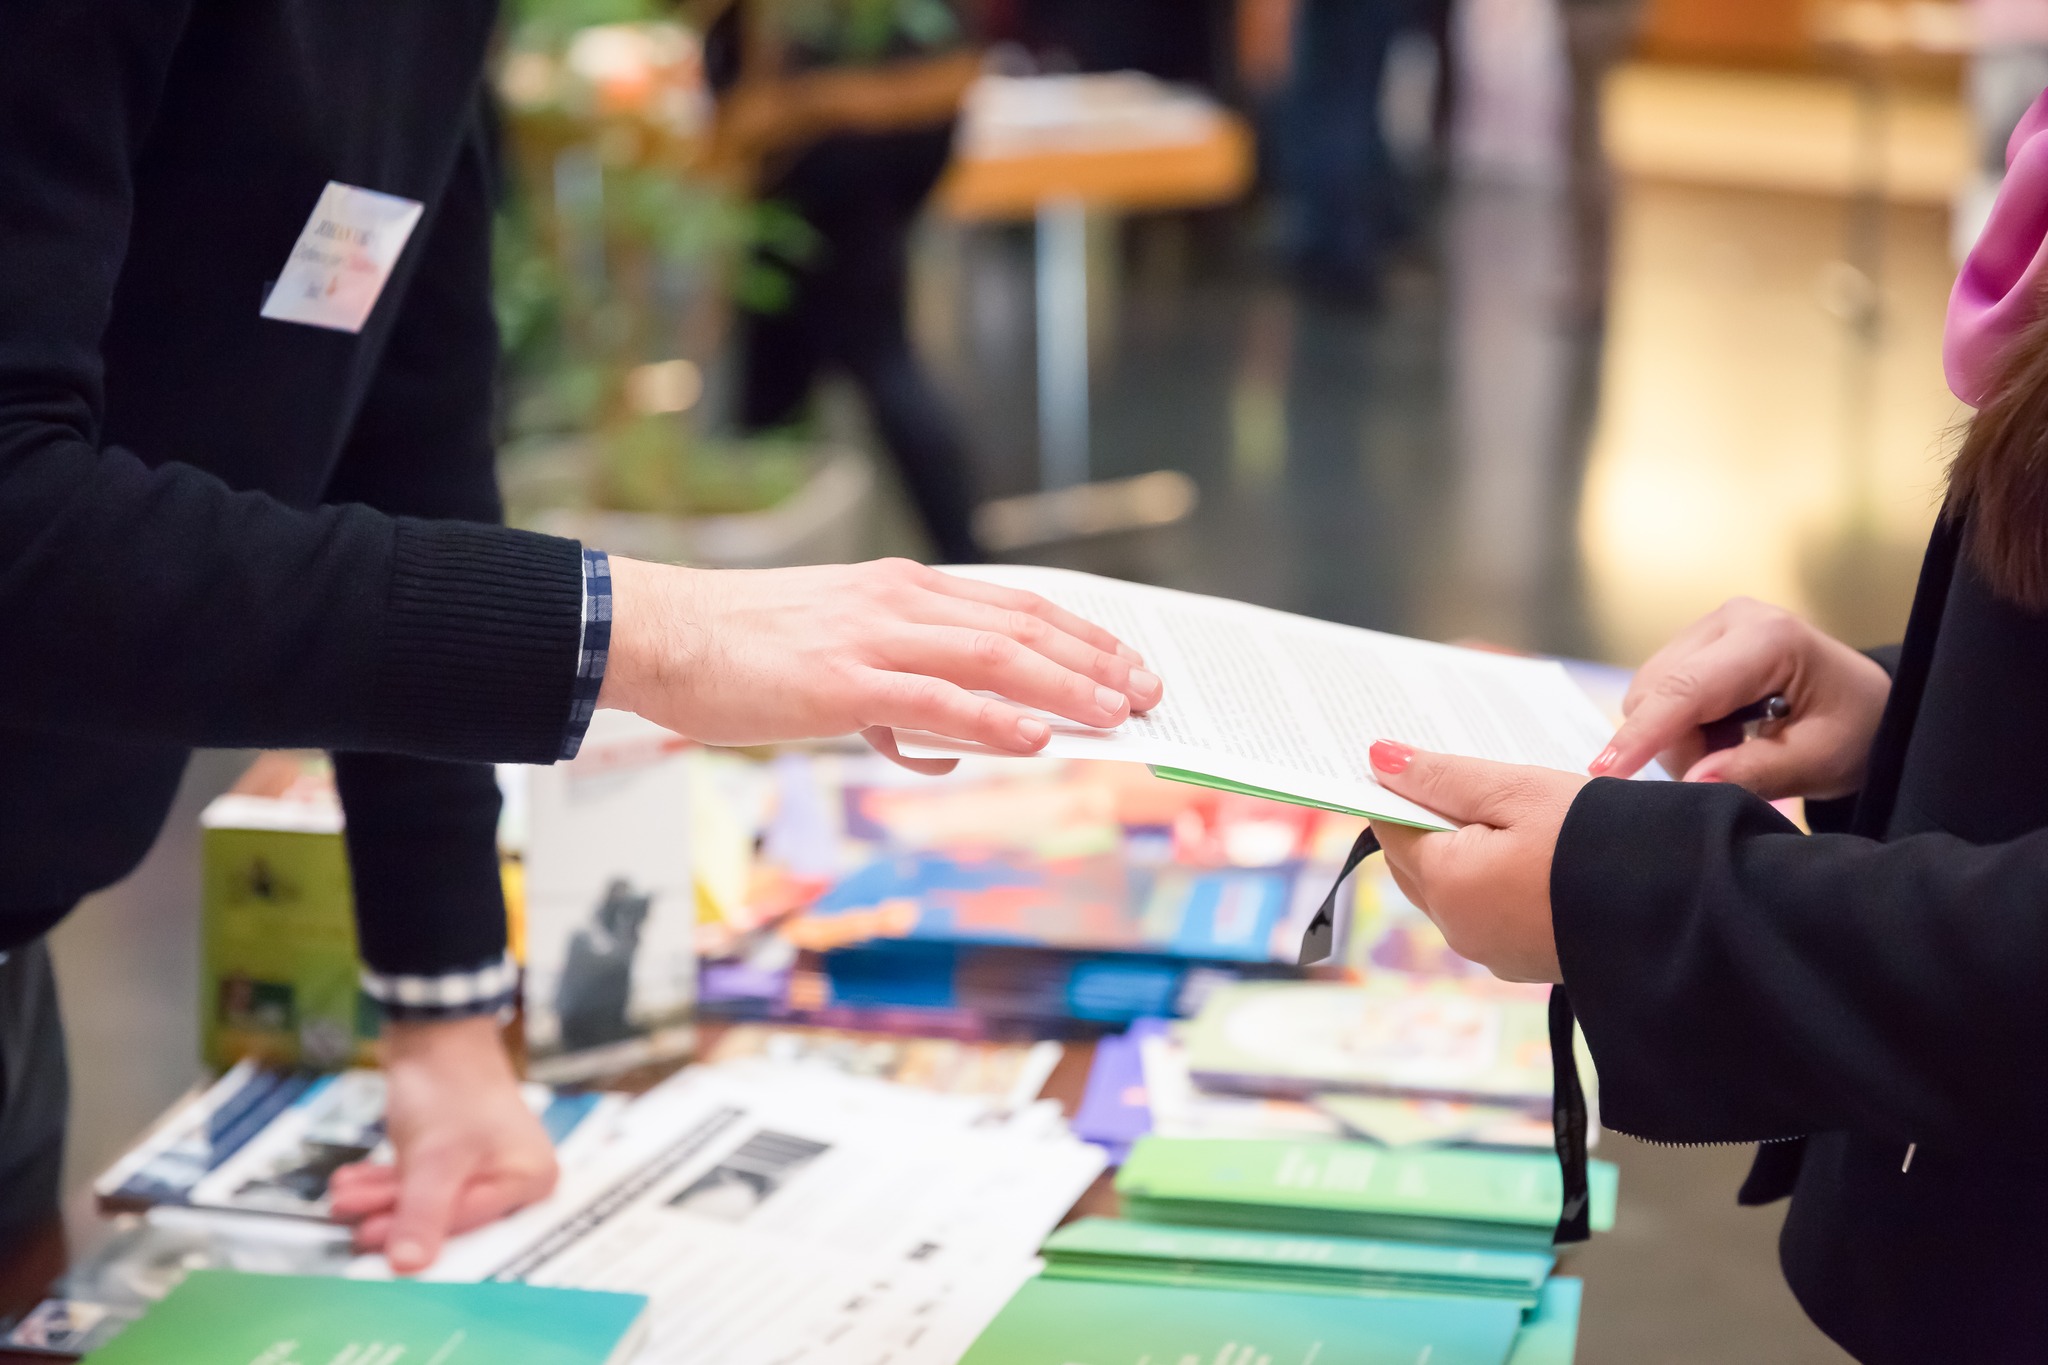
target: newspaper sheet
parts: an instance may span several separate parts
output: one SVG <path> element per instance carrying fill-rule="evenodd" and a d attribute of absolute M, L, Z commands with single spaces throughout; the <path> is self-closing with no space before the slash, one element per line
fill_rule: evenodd
<path fill-rule="evenodd" d="M 955 1360 L 1034 1267 L 1035 1249 L 1102 1169 L 1100 1150 L 1071 1138 L 1055 1110 L 1041 1103 L 1005 1116 L 984 1098 L 926 1093 L 883 1082 L 764 1062 L 688 1070 L 629 1107 L 604 1145 L 586 1149 L 550 1200 L 453 1242 L 430 1276 L 451 1279 L 517 1279 L 540 1284 L 642 1292 L 652 1299 L 648 1342 L 638 1365 L 934 1365 Z"/>

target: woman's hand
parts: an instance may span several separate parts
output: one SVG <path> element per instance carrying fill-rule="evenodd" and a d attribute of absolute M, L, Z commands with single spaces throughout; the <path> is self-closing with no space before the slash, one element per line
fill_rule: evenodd
<path fill-rule="evenodd" d="M 383 1034 L 387 1083 L 386 1128 L 396 1156 L 396 1166 L 361 1163 L 337 1169 L 330 1183 L 330 1204 L 336 1219 L 357 1224 L 356 1242 L 362 1250 L 383 1249 L 394 1272 L 411 1275 L 429 1267 L 448 1236 L 484 1224 L 551 1193 L 558 1173 L 555 1153 L 544 1129 L 524 1101 L 492 1017 L 387 1024 Z"/>
<path fill-rule="evenodd" d="M 1733 782 L 1771 800 L 1794 795 L 1825 798 L 1847 795 L 1861 787 L 1866 759 L 1890 690 L 1890 678 L 1878 664 L 1783 609 L 1735 598 L 1681 632 L 1637 672 L 1624 702 L 1625 722 L 1589 770 L 1595 775 L 1630 776 L 1655 757 L 1683 780 Z M 1711 753 L 1701 727 L 1776 693 L 1790 702 L 1790 716 L 1775 732 Z"/>
<path fill-rule="evenodd" d="M 1051 735 L 1048 726 L 1019 707 L 1039 708 L 1091 727 L 1111 727 L 1159 702 L 1163 685 L 1117 637 L 1031 593 L 949 575 L 902 559 L 846 566 L 751 571 L 696 571 L 613 558 L 613 638 L 599 705 L 630 710 L 686 736 L 719 745 L 816 738 L 895 727 L 925 730 L 1023 755 L 1038 751 Z M 976 695 L 996 692 L 1019 706 Z"/>
<path fill-rule="evenodd" d="M 1511 981 L 1554 982 L 1561 979 L 1552 926 L 1550 872 L 1559 832 L 1573 799 L 1589 779 L 1572 773 L 1428 753 L 1385 740 L 1373 744 L 1370 758 L 1380 785 L 1463 826 L 1454 832 L 1430 832 L 1382 821 L 1372 822 L 1391 873 L 1404 895 L 1432 919 L 1453 951 Z"/>

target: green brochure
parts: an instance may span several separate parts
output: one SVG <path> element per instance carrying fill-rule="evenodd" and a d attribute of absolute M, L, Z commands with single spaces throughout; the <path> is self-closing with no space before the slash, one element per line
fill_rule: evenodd
<path fill-rule="evenodd" d="M 134 1325 L 85 1360 L 87 1365 L 398 1365 L 614 1365 L 627 1359 L 639 1343 L 647 1299 L 639 1295 L 535 1287 L 517 1283 L 439 1283 L 261 1275 L 201 1269 L 191 1273 Z"/>
<path fill-rule="evenodd" d="M 962 1358 L 961 1365 L 1167 1365 L 1185 1360 L 1214 1365 L 1379 1365 L 1503 1365 L 1522 1318 L 1518 1305 L 1497 1299 L 1347 1297 L 1105 1283 L 1041 1278 L 1027 1282 Z"/>
<path fill-rule="evenodd" d="M 1115 1181 L 1125 1214 L 1135 1220 L 1341 1236 L 1402 1238 L 1460 1245 L 1541 1249 L 1549 1245 L 1563 1196 L 1557 1159 L 1551 1154 L 1428 1149 L 1391 1151 L 1364 1143 L 1146 1137 L 1136 1144 Z M 1591 1162 L 1591 1227 L 1603 1231 L 1613 1224 L 1618 1172 L 1609 1162 Z"/>
<path fill-rule="evenodd" d="M 1555 1260 L 1548 1252 L 1449 1247 L 1435 1244 L 1143 1223 L 1119 1219 L 1088 1218 L 1057 1230 L 1042 1247 L 1048 1277 L 1216 1287 L 1273 1289 L 1288 1292 L 1430 1294 L 1501 1297 L 1532 1308 Z"/>

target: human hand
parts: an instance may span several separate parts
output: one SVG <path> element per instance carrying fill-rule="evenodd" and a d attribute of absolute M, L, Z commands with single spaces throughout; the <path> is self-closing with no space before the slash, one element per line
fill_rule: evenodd
<path fill-rule="evenodd" d="M 613 640 L 598 705 L 630 710 L 681 734 L 710 743 L 733 744 L 825 737 L 864 731 L 889 753 L 888 727 L 921 729 L 1023 755 L 1038 751 L 1050 737 L 1049 726 L 1014 705 L 974 694 L 984 691 L 1094 727 L 1111 727 L 1159 702 L 1163 686 L 1115 636 L 1031 593 L 950 575 L 906 560 L 758 571 L 691 570 L 613 558 Z"/>
<path fill-rule="evenodd" d="M 335 1218 L 356 1224 L 356 1243 L 361 1250 L 383 1249 L 395 1273 L 422 1272 L 438 1255 L 446 1236 L 482 1225 L 551 1193 L 557 1176 L 555 1152 L 541 1124 L 525 1103 L 492 1017 L 427 1022 L 387 1022 L 382 1036 L 387 1087 L 386 1129 L 396 1155 L 396 1165 L 360 1163 L 338 1169 L 330 1181 L 330 1204 Z"/>
<path fill-rule="evenodd" d="M 1867 757 L 1891 686 L 1883 667 L 1789 612 L 1749 599 L 1733 599 L 1682 631 L 1637 672 L 1624 701 L 1625 722 L 1589 770 L 1595 775 L 1630 776 L 1656 756 L 1682 780 L 1732 782 L 1771 800 L 1793 795 L 1827 798 L 1850 794 L 1861 786 Z M 1775 693 L 1790 701 L 1790 716 L 1775 731 L 1727 749 L 1709 752 L 1702 726 Z"/>
<path fill-rule="evenodd" d="M 1452 950 L 1511 981 L 1555 982 L 1561 979 L 1552 924 L 1550 873 L 1559 831 L 1575 796 L 1589 779 L 1572 773 L 1422 752 L 1384 739 L 1371 746 L 1370 759 L 1379 784 L 1461 825 L 1455 832 L 1437 832 L 1373 820 L 1388 867 L 1403 894 L 1435 922 Z"/>

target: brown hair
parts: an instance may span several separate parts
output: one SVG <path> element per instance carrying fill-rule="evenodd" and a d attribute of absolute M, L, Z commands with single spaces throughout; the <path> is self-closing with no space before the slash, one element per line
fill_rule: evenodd
<path fill-rule="evenodd" d="M 1966 521 L 1964 552 L 1970 563 L 1997 594 L 2031 611 L 2048 611 L 2048 308 L 2015 338 L 1992 396 L 1973 417 L 1947 475 L 1947 518 L 1952 522 Z"/>

